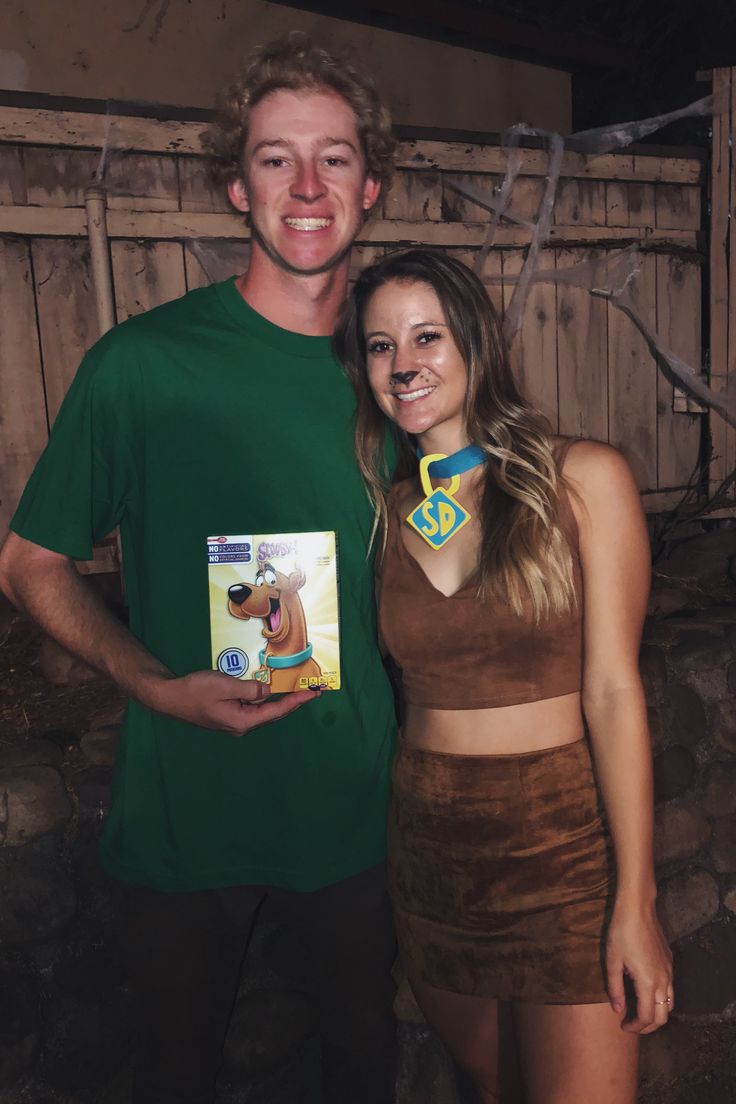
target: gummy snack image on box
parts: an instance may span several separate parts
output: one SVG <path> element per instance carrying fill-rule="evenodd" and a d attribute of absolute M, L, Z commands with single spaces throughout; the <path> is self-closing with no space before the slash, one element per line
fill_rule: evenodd
<path fill-rule="evenodd" d="M 332 531 L 308 533 L 262 534 L 207 537 L 211 639 L 213 667 L 236 678 L 261 680 L 275 693 L 290 692 L 317 686 L 334 691 L 340 688 L 338 588 L 336 536 Z"/>

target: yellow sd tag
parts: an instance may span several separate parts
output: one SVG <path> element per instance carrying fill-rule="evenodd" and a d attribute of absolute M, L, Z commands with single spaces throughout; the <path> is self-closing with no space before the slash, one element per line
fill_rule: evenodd
<path fill-rule="evenodd" d="M 440 550 L 472 517 L 453 497 L 460 485 L 460 475 L 452 476 L 448 490 L 441 488 L 433 489 L 429 469 L 431 463 L 446 458 L 445 454 L 432 454 L 423 457 L 420 462 L 420 478 L 425 497 L 409 515 L 406 520 L 433 549 Z"/>

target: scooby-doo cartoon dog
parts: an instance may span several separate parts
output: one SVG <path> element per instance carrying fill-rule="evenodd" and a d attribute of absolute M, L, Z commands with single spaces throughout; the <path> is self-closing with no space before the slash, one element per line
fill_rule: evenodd
<path fill-rule="evenodd" d="M 298 591 L 305 585 L 306 577 L 302 569 L 297 569 L 287 576 L 266 562 L 258 570 L 254 584 L 239 583 L 228 588 L 228 610 L 232 616 L 245 620 L 258 617 L 263 621 L 262 634 L 266 641 L 266 647 L 259 652 L 260 667 L 255 674 L 256 678 L 268 684 L 274 693 L 300 690 L 300 678 L 321 676 L 321 668 L 312 657 L 312 646 L 307 637 L 306 619 Z"/>

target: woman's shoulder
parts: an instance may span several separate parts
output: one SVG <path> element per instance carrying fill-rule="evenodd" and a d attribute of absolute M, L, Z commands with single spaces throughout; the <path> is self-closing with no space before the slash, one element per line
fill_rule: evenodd
<path fill-rule="evenodd" d="M 555 436 L 551 439 L 552 451 L 560 472 L 567 479 L 572 479 L 583 487 L 594 487 L 611 479 L 617 482 L 623 478 L 628 481 L 633 478 L 627 461 L 618 449 L 606 443 L 587 438 Z"/>
<path fill-rule="evenodd" d="M 558 459 L 558 467 L 567 490 L 571 492 L 570 503 L 578 525 L 585 520 L 597 519 L 598 523 L 604 516 L 624 518 L 629 511 L 637 515 L 641 513 L 640 497 L 631 468 L 622 453 L 616 448 L 606 443 L 590 439 L 556 437 L 552 441 L 553 452 Z"/>

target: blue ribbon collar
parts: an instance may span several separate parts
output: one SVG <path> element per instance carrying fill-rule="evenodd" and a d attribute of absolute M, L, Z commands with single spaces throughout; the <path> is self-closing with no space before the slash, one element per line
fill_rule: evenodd
<path fill-rule="evenodd" d="M 458 451 L 445 457 L 432 459 L 427 466 L 429 474 L 434 478 L 439 479 L 451 478 L 464 473 L 486 461 L 486 454 L 479 446 L 471 444 Z M 421 462 L 423 455 L 418 448 L 417 455 Z"/>
<path fill-rule="evenodd" d="M 313 650 L 312 644 L 308 643 L 305 649 L 297 653 L 291 655 L 283 656 L 266 655 L 265 649 L 259 651 L 259 658 L 261 665 L 274 669 L 284 669 L 296 666 L 302 662 L 311 658 Z"/>

